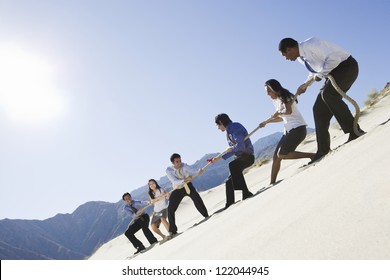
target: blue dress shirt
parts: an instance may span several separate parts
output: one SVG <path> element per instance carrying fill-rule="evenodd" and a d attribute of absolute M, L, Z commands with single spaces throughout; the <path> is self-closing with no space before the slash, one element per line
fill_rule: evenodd
<path fill-rule="evenodd" d="M 221 157 L 225 160 L 234 155 L 238 156 L 244 153 L 250 154 L 254 154 L 254 149 L 250 139 L 244 140 L 248 133 L 244 126 L 239 123 L 235 122 L 231 122 L 233 123 L 228 124 L 226 128 L 228 144 L 234 150 L 231 152 L 226 153 Z"/>

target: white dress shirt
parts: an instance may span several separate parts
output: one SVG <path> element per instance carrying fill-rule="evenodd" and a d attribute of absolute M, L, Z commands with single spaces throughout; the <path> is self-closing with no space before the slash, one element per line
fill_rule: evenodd
<path fill-rule="evenodd" d="M 166 173 L 168 178 L 171 182 L 174 188 L 175 187 L 184 183 L 184 179 L 188 177 L 197 173 L 198 171 L 191 167 L 187 164 L 182 162 L 181 168 L 177 169 L 173 167 L 175 166 L 171 166 L 166 169 Z M 182 185 L 177 188 L 179 189 L 184 187 L 184 185 Z M 178 171 L 183 177 L 184 178 L 179 178 L 182 177 L 178 175 Z"/>
<path fill-rule="evenodd" d="M 316 73 L 310 73 L 307 79 L 311 79 L 313 76 L 316 77 L 322 78 L 327 75 L 343 61 L 347 59 L 351 54 L 345 50 L 338 46 L 330 42 L 326 41 L 316 38 L 312 37 L 298 44 L 300 56 L 302 56 L 298 60 L 301 64 L 305 65 L 304 59 L 308 62 L 311 67 Z"/>
<path fill-rule="evenodd" d="M 162 199 L 154 203 L 154 212 L 160 212 L 168 207 L 167 201 L 166 198 L 162 198 Z M 164 193 L 163 189 L 156 189 L 155 195 L 155 199 L 156 198 L 164 194 L 165 192 Z"/>

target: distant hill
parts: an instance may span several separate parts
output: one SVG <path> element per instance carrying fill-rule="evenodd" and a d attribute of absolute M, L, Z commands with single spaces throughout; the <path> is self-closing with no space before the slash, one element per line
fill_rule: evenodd
<path fill-rule="evenodd" d="M 26 260 L 37 259 L 55 259 L 68 260 L 83 259 L 96 249 L 97 245 L 105 242 L 116 236 L 120 232 L 124 232 L 126 225 L 126 220 L 124 214 L 120 209 L 122 207 L 120 203 L 94 202 L 88 202 L 78 207 L 72 214 L 58 214 L 51 218 L 44 220 L 32 220 L 4 219 L 0 221 L 0 258 L 4 260 L 7 259 L 22 259 Z"/>
<path fill-rule="evenodd" d="M 43 220 L 0 219 L 0 258 L 4 260 L 9 259 L 19 260 L 48 259 L 72 260 L 83 259 L 91 254 L 101 245 L 125 232 L 129 219 L 122 210 L 123 204 L 121 200 L 115 203 L 92 201 L 79 206 L 72 214 L 58 214 L 51 218 Z M 194 184 L 200 192 L 222 184 L 229 175 L 228 165 L 229 161 L 220 161 L 210 166 L 201 176 L 194 179 Z M 272 157 L 275 146 L 283 133 L 275 133 L 258 140 L 254 144 L 256 159 Z M 140 199 L 147 199 L 147 186 L 145 185 L 132 192 L 133 197 Z M 217 155 L 217 153 L 212 153 L 204 156 L 192 165 L 197 169 L 204 167 L 207 159 Z M 165 175 L 158 180 L 160 185 L 168 190 L 173 188 Z M 149 212 L 153 209 L 149 208 Z"/>

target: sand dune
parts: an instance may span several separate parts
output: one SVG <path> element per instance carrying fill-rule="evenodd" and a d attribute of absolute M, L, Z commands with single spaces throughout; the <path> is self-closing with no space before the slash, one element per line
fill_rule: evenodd
<path fill-rule="evenodd" d="M 225 211 L 212 216 L 206 221 L 194 227 L 202 218 L 189 199 L 184 199 L 177 212 L 177 222 L 179 231 L 184 233 L 168 242 L 155 246 L 150 250 L 133 258 L 138 260 L 175 259 L 187 260 L 272 259 L 277 260 L 300 259 L 333 259 L 337 260 L 378 259 L 390 259 L 390 143 L 390 99 L 387 95 L 371 108 L 364 110 L 359 123 L 367 133 L 353 142 L 339 147 L 349 138 L 334 124 L 331 129 L 332 145 L 332 152 L 315 165 L 303 170 L 298 167 L 307 163 L 307 159 L 284 161 L 278 177 L 283 181 L 250 199 L 235 204 Z M 122 235 L 101 246 L 90 259 L 122 260 L 132 255 L 135 250 L 125 236 Z M 271 166 L 270 162 L 260 167 L 251 169 L 245 176 L 250 189 L 254 193 L 268 185 Z M 225 205 L 225 193 L 224 184 L 201 194 L 211 215 Z M 315 135 L 311 133 L 297 150 L 315 152 L 316 148 Z M 137 236 L 146 244 L 148 244 L 142 233 L 138 231 Z M 236 192 L 236 200 L 241 200 L 241 192 Z"/>

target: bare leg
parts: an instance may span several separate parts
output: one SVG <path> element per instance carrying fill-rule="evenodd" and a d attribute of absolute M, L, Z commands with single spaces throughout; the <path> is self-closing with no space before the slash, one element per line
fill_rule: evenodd
<path fill-rule="evenodd" d="M 282 159 L 276 156 L 274 156 L 272 166 L 271 175 L 271 179 L 270 184 L 274 184 L 276 181 L 277 176 L 281 166 L 281 161 Z"/>
<path fill-rule="evenodd" d="M 286 155 L 278 154 L 278 158 L 283 159 L 295 159 L 306 158 L 310 158 L 312 160 L 314 159 L 315 153 L 310 153 L 295 151 L 291 152 L 290 152 Z"/>
<path fill-rule="evenodd" d="M 165 236 L 156 225 L 157 224 L 152 224 L 151 226 L 152 230 L 163 238 L 165 237 Z"/>
<path fill-rule="evenodd" d="M 167 218 L 162 217 L 161 220 L 162 223 L 168 232 L 169 232 L 169 224 L 167 220 L 165 219 Z"/>
<path fill-rule="evenodd" d="M 281 165 L 281 161 L 284 159 L 292 159 L 309 158 L 313 160 L 316 154 L 314 153 L 310 153 L 295 151 L 291 152 L 290 152 L 286 155 L 279 154 L 276 156 L 274 156 L 273 161 L 271 173 L 271 179 L 270 184 L 274 184 L 276 181 L 278 173 L 280 170 Z"/>

